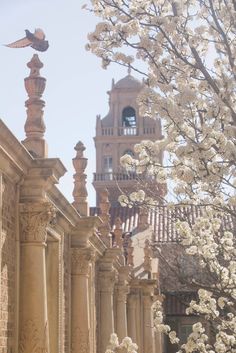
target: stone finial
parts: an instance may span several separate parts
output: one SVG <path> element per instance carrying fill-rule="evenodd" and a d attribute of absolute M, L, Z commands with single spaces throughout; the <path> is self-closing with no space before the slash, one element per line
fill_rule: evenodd
<path fill-rule="evenodd" d="M 114 231 L 115 243 L 114 245 L 120 248 L 122 248 L 123 244 L 123 240 L 122 236 L 123 232 L 122 227 L 122 222 L 120 218 L 118 216 L 115 221 L 115 227 Z"/>
<path fill-rule="evenodd" d="M 134 256 L 133 253 L 134 251 L 133 242 L 130 236 L 128 240 L 127 251 L 127 265 L 132 266 L 133 268 L 134 264 L 133 260 Z"/>
<path fill-rule="evenodd" d="M 149 226 L 148 221 L 148 210 L 142 207 L 141 207 L 139 212 L 138 223 L 138 231 L 142 231 L 146 230 Z"/>
<path fill-rule="evenodd" d="M 110 216 L 109 211 L 111 206 L 109 200 L 108 196 L 109 194 L 107 189 L 105 188 L 99 192 L 100 200 L 99 206 L 100 208 L 100 218 L 102 219 L 103 223 L 99 228 L 100 234 L 101 232 L 101 237 L 105 244 L 109 246 L 111 246 L 111 237 L 110 230 L 111 232 L 110 220 Z"/>
<path fill-rule="evenodd" d="M 74 200 L 73 205 L 77 210 L 80 214 L 82 216 L 88 216 L 89 212 L 88 211 L 88 206 L 87 197 L 88 195 L 86 187 L 86 182 L 87 176 L 84 172 L 87 166 L 87 163 L 88 159 L 84 157 L 85 146 L 84 145 L 81 141 L 79 141 L 74 148 L 76 152 L 76 156 L 73 160 L 73 165 L 75 169 L 74 180 L 74 187 L 73 194 Z"/>
<path fill-rule="evenodd" d="M 150 241 L 147 239 L 145 240 L 144 253 L 144 262 L 143 267 L 144 265 L 144 270 L 150 273 L 152 270 L 152 250 L 150 245 Z"/>
<path fill-rule="evenodd" d="M 39 59 L 38 55 L 34 54 L 31 60 L 27 65 L 30 69 L 30 73 L 28 77 L 25 78 L 25 88 L 29 97 L 27 101 L 26 99 L 25 105 L 27 109 L 27 117 L 26 122 L 24 127 L 26 136 L 26 139 L 22 142 L 31 154 L 35 157 L 46 158 L 48 154 L 47 149 L 47 144 L 44 138 L 44 134 L 46 129 L 43 118 L 43 110 L 45 103 L 41 98 L 46 86 L 46 79 L 40 76 L 40 70 L 43 66 L 43 63 Z"/>
<path fill-rule="evenodd" d="M 131 66 L 129 64 L 128 69 L 128 74 L 130 77 L 131 73 Z"/>

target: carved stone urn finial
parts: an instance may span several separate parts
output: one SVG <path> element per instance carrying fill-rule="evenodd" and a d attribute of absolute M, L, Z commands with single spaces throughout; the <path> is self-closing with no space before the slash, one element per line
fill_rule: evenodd
<path fill-rule="evenodd" d="M 145 240 L 144 253 L 144 269 L 145 271 L 150 273 L 152 269 L 152 251 L 149 239 L 147 239 Z"/>
<path fill-rule="evenodd" d="M 30 70 L 29 76 L 25 78 L 25 88 L 29 97 L 27 101 L 26 99 L 25 105 L 27 109 L 27 117 L 26 122 L 24 127 L 25 129 L 26 139 L 22 142 L 24 145 L 33 156 L 41 158 L 47 157 L 48 154 L 47 149 L 47 144 L 44 138 L 44 134 L 46 129 L 43 118 L 43 110 L 45 103 L 41 98 L 46 86 L 46 79 L 40 76 L 40 70 L 43 66 L 43 64 L 40 60 L 37 54 L 34 54 L 31 60 L 27 65 Z"/>
<path fill-rule="evenodd" d="M 73 194 L 74 200 L 73 205 L 82 216 L 88 216 L 89 212 L 88 211 L 88 205 L 87 198 L 88 194 L 87 192 L 86 183 L 87 175 L 84 173 L 87 166 L 87 163 L 88 159 L 84 157 L 85 146 L 84 145 L 81 141 L 79 141 L 74 148 L 76 152 L 76 156 L 73 160 L 73 165 L 75 169 L 74 180 L 74 187 Z"/>
<path fill-rule="evenodd" d="M 122 227 L 122 222 L 120 218 L 118 216 L 115 221 L 114 238 L 115 236 L 115 246 L 120 247 L 118 248 L 122 248 L 123 244 L 123 240 L 122 236 L 123 232 Z"/>
<path fill-rule="evenodd" d="M 134 257 L 133 253 L 134 251 L 133 242 L 130 236 L 128 240 L 127 251 L 127 265 L 131 266 L 132 268 L 134 265 Z"/>
<path fill-rule="evenodd" d="M 100 200 L 99 206 L 100 208 L 100 218 L 102 219 L 103 223 L 99 228 L 100 234 L 101 232 L 101 237 L 105 244 L 109 246 L 111 246 L 111 237 L 110 230 L 111 232 L 110 220 L 110 216 L 109 212 L 111 205 L 108 198 L 109 194 L 108 190 L 105 188 L 101 190 L 99 194 Z"/>

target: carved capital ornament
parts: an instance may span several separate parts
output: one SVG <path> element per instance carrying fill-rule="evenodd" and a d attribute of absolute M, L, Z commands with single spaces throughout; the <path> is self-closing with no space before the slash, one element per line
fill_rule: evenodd
<path fill-rule="evenodd" d="M 51 221 L 55 218 L 55 208 L 48 202 L 43 203 L 26 203 L 20 205 L 20 216 L 21 238 L 21 243 L 45 243 L 47 234 L 47 227 Z"/>
<path fill-rule="evenodd" d="M 91 264 L 95 257 L 93 250 L 89 249 L 90 248 L 86 249 L 72 248 L 71 251 L 71 258 L 72 270 L 72 274 L 77 275 L 88 275 L 89 273 L 89 268 Z"/>

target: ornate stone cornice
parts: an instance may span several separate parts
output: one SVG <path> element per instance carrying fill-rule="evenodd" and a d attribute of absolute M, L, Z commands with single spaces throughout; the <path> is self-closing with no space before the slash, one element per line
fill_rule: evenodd
<path fill-rule="evenodd" d="M 20 226 L 21 230 L 20 234 L 22 243 L 32 243 L 30 242 L 39 243 L 45 243 L 47 234 L 47 230 L 46 229 L 50 222 L 52 221 L 56 214 L 55 209 L 49 202 L 36 203 L 28 203 L 20 204 Z"/>
<path fill-rule="evenodd" d="M 72 227 L 70 233 L 72 237 L 72 245 L 75 247 L 85 248 L 89 243 L 89 239 L 94 235 L 101 222 L 100 218 L 95 216 L 92 216 L 88 217 L 83 217 L 79 218 L 76 225 Z"/>
<path fill-rule="evenodd" d="M 79 249 L 81 248 L 72 248 L 71 251 L 71 256 L 72 274 L 75 275 L 86 275 L 86 277 L 89 273 L 89 268 L 91 264 L 94 260 L 95 258 L 95 254 L 93 249 L 89 248 Z"/>

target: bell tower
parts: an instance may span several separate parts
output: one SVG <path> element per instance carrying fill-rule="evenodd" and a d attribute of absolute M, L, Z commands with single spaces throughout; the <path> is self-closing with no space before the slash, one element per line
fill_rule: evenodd
<path fill-rule="evenodd" d="M 108 189 L 111 206 L 116 206 L 118 203 L 117 199 L 120 194 L 120 189 L 131 191 L 135 183 L 136 176 L 135 173 L 127 173 L 120 165 L 120 158 L 125 154 L 129 154 L 135 157 L 134 149 L 134 145 L 143 140 L 157 140 L 162 138 L 161 127 L 161 123 L 159 119 L 154 120 L 149 118 L 140 116 L 137 103 L 137 97 L 143 87 L 143 83 L 132 76 L 129 71 L 128 75 L 120 80 L 116 84 L 113 78 L 111 90 L 107 92 L 109 96 L 109 113 L 102 119 L 98 114 L 96 124 L 96 135 L 94 139 L 96 151 L 96 171 L 94 175 L 93 185 L 96 191 L 97 206 L 99 202 L 99 192 L 105 187 Z"/>

